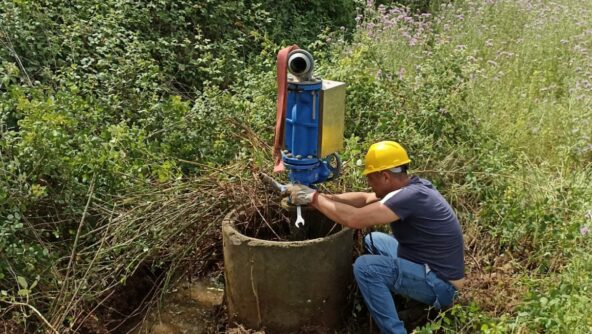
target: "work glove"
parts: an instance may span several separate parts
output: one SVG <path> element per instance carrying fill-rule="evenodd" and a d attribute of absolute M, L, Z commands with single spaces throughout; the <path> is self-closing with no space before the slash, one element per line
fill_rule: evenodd
<path fill-rule="evenodd" d="M 307 205 L 311 203 L 316 199 L 316 195 L 317 191 L 311 188 L 301 184 L 287 184 L 286 187 L 286 192 L 289 196 L 289 200 L 290 204 L 295 205 Z"/>

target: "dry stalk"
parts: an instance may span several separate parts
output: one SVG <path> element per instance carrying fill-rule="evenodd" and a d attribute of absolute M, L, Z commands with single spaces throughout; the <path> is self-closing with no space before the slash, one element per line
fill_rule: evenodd
<path fill-rule="evenodd" d="M 33 306 L 28 303 L 17 302 L 13 302 L 4 300 L 0 300 L 0 302 L 2 302 L 10 305 L 11 306 L 17 306 L 29 308 L 49 329 L 52 332 L 56 334 L 60 334 L 59 333 L 41 313 Z"/>
<path fill-rule="evenodd" d="M 245 222 L 252 231 L 267 230 L 280 240 L 280 234 L 277 230 L 278 222 L 271 214 L 271 204 L 277 205 L 277 200 L 255 175 L 259 173 L 255 167 L 237 163 L 223 168 L 211 168 L 201 165 L 203 175 L 163 184 L 154 184 L 152 188 L 112 197 L 94 193 L 94 180 L 90 186 L 85 207 L 76 229 L 68 256 L 64 256 L 51 271 L 49 281 L 62 283 L 51 292 L 49 285 L 45 287 L 44 296 L 33 296 L 28 303 L 21 302 L 13 305 L 20 307 L 29 307 L 52 332 L 84 331 L 86 322 L 117 298 L 117 289 L 141 267 L 158 266 L 163 273 L 153 291 L 129 314 L 122 314 L 123 319 L 111 319 L 120 322 L 135 315 L 153 302 L 154 298 L 178 277 L 178 272 L 189 272 L 193 275 L 203 275 L 220 263 L 222 254 L 220 227 L 225 216 L 234 208 L 246 207 L 251 215 Z M 56 216 L 59 221 L 72 222 L 71 218 Z M 65 320 L 73 318 L 74 324 Z M 89 305 L 88 300 L 96 301 Z"/>
<path fill-rule="evenodd" d="M 95 177 L 94 174 L 91 183 L 89 187 L 87 201 L 81 218 L 78 227 L 74 241 L 69 261 L 67 266 L 65 278 L 64 279 L 58 297 L 54 306 L 59 307 L 59 310 L 61 310 L 66 297 L 65 291 L 69 286 L 69 282 L 71 271 L 75 271 L 76 251 L 82 229 L 94 192 Z M 52 321 L 53 327 L 57 327 L 57 324 L 61 324 L 67 316 L 76 296 L 78 292 L 79 287 L 78 285 L 67 304 L 66 308 L 61 312 L 51 313 L 57 315 L 56 321 Z"/>

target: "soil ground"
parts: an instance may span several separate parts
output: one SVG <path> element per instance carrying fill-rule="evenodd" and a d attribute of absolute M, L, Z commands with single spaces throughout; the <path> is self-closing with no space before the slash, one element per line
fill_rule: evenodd
<path fill-rule="evenodd" d="M 211 334 L 215 333 L 242 334 L 265 334 L 265 330 L 253 330 L 237 323 L 229 323 L 224 304 L 224 285 L 218 278 L 209 278 L 191 282 L 187 281 L 181 282 L 164 295 L 158 307 L 154 307 L 149 311 L 144 321 L 131 333 L 136 334 Z M 355 300 L 351 309 L 352 313 L 347 318 L 338 334 L 372 334 L 378 332 L 369 319 L 366 309 L 360 303 L 359 296 L 354 296 Z M 424 310 L 425 306 L 396 296 L 397 303 L 402 306 L 400 312 L 401 318 L 405 320 L 409 332 L 428 321 L 428 317 L 434 317 L 435 313 L 430 314 Z M 293 334 L 322 334 L 312 327 Z"/>

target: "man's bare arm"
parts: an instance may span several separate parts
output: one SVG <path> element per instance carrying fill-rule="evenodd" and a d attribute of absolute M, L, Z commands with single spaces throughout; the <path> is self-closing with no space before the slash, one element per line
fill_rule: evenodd
<path fill-rule="evenodd" d="M 312 205 L 333 221 L 348 227 L 358 229 L 370 226 L 390 223 L 399 220 L 399 217 L 390 209 L 379 201 L 376 201 L 361 207 L 356 207 L 339 201 L 333 200 L 329 197 L 331 195 L 319 194 L 316 200 Z"/>
<path fill-rule="evenodd" d="M 360 208 L 369 204 L 375 202 L 379 200 L 374 193 L 366 192 L 346 192 L 348 193 L 336 194 L 322 194 L 331 200 L 349 205 L 358 208 Z"/>

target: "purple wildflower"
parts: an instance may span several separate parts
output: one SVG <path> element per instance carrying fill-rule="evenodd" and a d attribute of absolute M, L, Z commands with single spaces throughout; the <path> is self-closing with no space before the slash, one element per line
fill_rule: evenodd
<path fill-rule="evenodd" d="M 590 231 L 589 227 L 586 225 L 580 227 L 580 232 L 583 236 L 587 235 Z"/>

